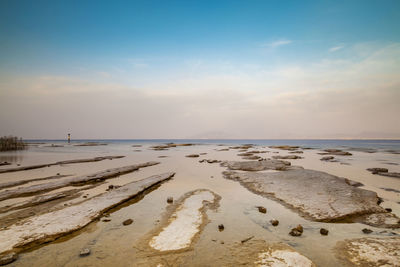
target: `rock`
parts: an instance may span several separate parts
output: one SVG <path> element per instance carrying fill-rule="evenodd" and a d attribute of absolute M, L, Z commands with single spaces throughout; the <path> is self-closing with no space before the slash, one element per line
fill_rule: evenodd
<path fill-rule="evenodd" d="M 341 241 L 337 243 L 334 250 L 337 257 L 345 262 L 345 266 L 400 266 L 399 250 L 400 246 L 400 238 L 396 236 L 397 237 L 387 237 L 383 238 L 369 237 Z"/>
<path fill-rule="evenodd" d="M 114 188 L 114 185 L 109 185 L 108 188 L 110 190 Z"/>
<path fill-rule="evenodd" d="M 129 225 L 133 223 L 133 220 L 132 219 L 129 219 L 125 220 L 122 224 L 125 226 Z"/>
<path fill-rule="evenodd" d="M 392 209 L 390 208 L 386 208 L 384 209 L 388 212 L 392 212 Z"/>
<path fill-rule="evenodd" d="M 191 155 L 186 155 L 186 157 L 191 158 L 195 158 L 199 157 L 199 154 L 189 154 Z"/>
<path fill-rule="evenodd" d="M 283 145 L 281 146 L 269 146 L 269 148 L 284 150 L 294 151 L 300 148 L 299 146 L 291 146 L 287 145 Z"/>
<path fill-rule="evenodd" d="M 173 197 L 168 197 L 167 199 L 167 203 L 169 203 L 169 204 L 173 203 Z"/>
<path fill-rule="evenodd" d="M 69 178 L 46 183 L 42 184 L 39 184 L 3 191 L 0 192 L 0 201 L 6 199 L 33 195 L 34 194 L 50 191 L 67 186 L 82 185 L 86 183 L 90 183 L 95 181 L 99 182 L 124 174 L 129 173 L 142 168 L 159 164 L 159 162 L 147 162 L 138 164 L 115 168 L 97 172 L 92 174 Z M 108 157 L 100 157 L 103 159 Z"/>
<path fill-rule="evenodd" d="M 385 210 L 385 212 L 381 213 L 363 215 L 359 217 L 354 220 L 356 222 L 361 222 L 371 226 L 377 227 L 394 228 L 400 228 L 400 223 L 399 219 L 394 213 L 390 213 Z"/>
<path fill-rule="evenodd" d="M 26 249 L 28 245 L 31 247 L 42 244 L 83 228 L 91 222 L 101 217 L 103 213 L 112 208 L 129 200 L 148 189 L 165 181 L 173 177 L 175 173 L 165 173 L 156 175 L 137 181 L 126 184 L 120 188 L 100 194 L 85 201 L 43 214 L 36 215 L 16 224 L 9 226 L 5 229 L 0 230 L 0 255 L 12 251 L 16 248 L 20 250 Z"/>
<path fill-rule="evenodd" d="M 8 253 L 4 255 L 0 255 L 0 265 L 6 265 L 11 263 L 18 259 L 18 254 L 17 254 L 13 252 L 9 253 Z"/>
<path fill-rule="evenodd" d="M 390 177 L 396 178 L 400 178 L 400 173 L 398 172 L 380 172 L 376 174 L 378 175 Z"/>
<path fill-rule="evenodd" d="M 288 153 L 293 154 L 302 154 L 305 152 L 301 151 L 291 151 Z"/>
<path fill-rule="evenodd" d="M 345 182 L 349 185 L 356 187 L 364 186 L 364 184 L 363 184 L 359 182 L 358 182 L 345 178 Z"/>
<path fill-rule="evenodd" d="M 287 155 L 283 156 L 272 156 L 273 159 L 302 159 L 303 157 L 295 155 Z"/>
<path fill-rule="evenodd" d="M 302 232 L 299 231 L 295 228 L 294 228 L 288 233 L 292 236 L 297 236 L 295 237 L 300 236 L 302 235 Z"/>
<path fill-rule="evenodd" d="M 258 210 L 260 213 L 264 213 L 264 215 L 267 211 L 265 207 L 261 206 L 257 206 Z"/>
<path fill-rule="evenodd" d="M 382 172 L 386 172 L 387 174 L 388 170 L 387 168 L 368 168 L 367 170 L 373 173 L 373 174 L 377 174 Z"/>
<path fill-rule="evenodd" d="M 231 170 L 253 171 L 272 170 L 288 170 L 292 168 L 291 163 L 287 161 L 277 160 L 265 159 L 267 160 L 257 161 L 228 161 L 221 163 L 221 166 L 226 167 Z"/>
<path fill-rule="evenodd" d="M 303 229 L 302 225 L 298 224 L 300 225 L 298 225 L 294 228 L 293 229 L 297 230 L 299 232 L 303 233 Z"/>
<path fill-rule="evenodd" d="M 106 218 L 101 221 L 105 222 L 110 222 L 112 220 L 110 219 Z"/>
<path fill-rule="evenodd" d="M 371 229 L 365 228 L 361 230 L 363 231 L 362 232 L 365 234 L 369 234 L 373 232 Z"/>
<path fill-rule="evenodd" d="M 344 151 L 337 149 L 325 149 L 323 153 L 319 153 L 317 154 L 324 155 L 332 155 L 347 156 L 351 156 L 352 154 L 350 152 Z"/>
<path fill-rule="evenodd" d="M 352 186 L 346 183 L 345 179 L 327 173 L 311 170 L 299 169 L 279 172 L 267 172 L 263 173 L 253 172 L 223 172 L 224 178 L 239 181 L 240 184 L 252 192 L 284 203 L 305 217 L 318 221 L 330 222 L 354 217 L 354 215 L 364 214 L 385 213 L 386 211 L 377 204 L 378 198 L 377 193 Z"/>
<path fill-rule="evenodd" d="M 248 160 L 258 160 L 262 158 L 259 156 L 254 155 L 252 156 L 248 156 L 242 157 L 243 159 Z"/>
<path fill-rule="evenodd" d="M 222 161 L 213 159 L 209 159 L 205 161 L 208 161 L 206 162 L 211 164 L 214 163 L 219 163 Z"/>
<path fill-rule="evenodd" d="M 279 225 L 279 221 L 275 219 L 274 219 L 270 221 L 273 226 L 278 226 Z"/>
<path fill-rule="evenodd" d="M 319 160 L 324 161 L 330 161 L 334 159 L 334 156 L 326 156 L 324 157 L 323 157 Z"/>
<path fill-rule="evenodd" d="M 80 253 L 80 257 L 84 257 L 90 255 L 91 251 L 89 248 L 86 248 L 82 249 Z"/>
<path fill-rule="evenodd" d="M 240 153 L 236 155 L 239 156 L 243 156 L 241 157 L 248 156 L 253 156 L 253 153 L 249 152 L 244 152 L 246 153 Z"/>
<path fill-rule="evenodd" d="M 391 192 L 400 193 L 400 190 L 389 188 L 380 188 L 386 191 Z"/>
<path fill-rule="evenodd" d="M 219 224 L 218 227 L 219 231 L 223 231 L 224 229 L 224 225 L 223 224 Z"/>
<path fill-rule="evenodd" d="M 320 234 L 323 235 L 328 235 L 329 231 L 327 229 L 323 228 L 320 229 Z"/>

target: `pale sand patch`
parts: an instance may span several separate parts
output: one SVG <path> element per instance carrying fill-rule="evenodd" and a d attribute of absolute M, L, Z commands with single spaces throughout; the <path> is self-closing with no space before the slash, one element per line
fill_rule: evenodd
<path fill-rule="evenodd" d="M 286 250 L 274 250 L 276 251 L 271 251 L 260 253 L 258 256 L 259 260 L 255 262 L 256 266 L 260 266 L 265 267 L 263 266 L 278 267 L 304 267 L 313 266 L 313 263 L 309 259 L 302 255 L 297 252 Z"/>
<path fill-rule="evenodd" d="M 167 226 L 163 228 L 159 234 L 151 239 L 149 243 L 151 247 L 160 251 L 178 250 L 186 248 L 190 246 L 193 238 L 198 233 L 203 222 L 203 215 L 201 211 L 205 201 L 214 202 L 215 198 L 214 194 L 209 191 L 198 191 L 184 200 L 184 201 L 176 210 L 172 215 Z"/>

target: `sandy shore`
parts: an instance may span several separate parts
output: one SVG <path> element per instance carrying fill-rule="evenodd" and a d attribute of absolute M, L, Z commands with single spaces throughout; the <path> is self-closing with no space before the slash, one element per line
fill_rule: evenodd
<path fill-rule="evenodd" d="M 400 265 L 399 250 L 384 244 L 398 244 L 400 234 L 398 220 L 400 216 L 400 179 L 370 172 L 367 168 L 388 168 L 390 173 L 400 173 L 400 155 L 383 152 L 372 153 L 368 150 L 345 151 L 284 146 L 274 147 L 243 145 L 167 144 L 108 144 L 84 146 L 67 145 L 56 146 L 46 143 L 15 153 L 0 154 L 0 162 L 7 161 L 12 164 L 0 166 L 0 215 L 0 237 L 6 237 L 6 233 L 17 238 L 12 232 L 16 228 L 23 239 L 31 242 L 0 240 L 1 246 L 7 248 L 0 252 L 3 263 L 11 262 L 12 266 L 178 266 L 234 266 L 238 264 L 249 266 L 273 266 L 278 262 L 288 266 L 360 266 L 367 264 L 374 266 L 385 260 L 389 266 Z M 163 173 L 175 173 L 173 178 L 160 184 L 156 182 L 137 192 L 129 184 Z M 51 217 L 58 226 L 78 220 L 77 227 L 54 234 Z M 49 233 L 44 227 L 40 239 L 28 225 L 37 222 L 43 226 L 48 215 Z M 124 190 L 123 201 L 109 202 L 107 195 L 119 195 L 118 190 Z M 293 235 L 294 229 L 302 225 L 302 232 Z M 47 236 L 55 241 L 42 245 Z M 327 234 L 321 235 L 321 228 L 328 230 Z M 271 220 L 278 220 L 278 225 L 272 225 Z M 91 212 L 97 215 L 84 217 Z M 135 166 L 128 170 L 125 166 Z"/>

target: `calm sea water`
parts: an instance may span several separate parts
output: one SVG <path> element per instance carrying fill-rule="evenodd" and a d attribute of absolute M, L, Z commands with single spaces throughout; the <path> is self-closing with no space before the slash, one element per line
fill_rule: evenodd
<path fill-rule="evenodd" d="M 93 142 L 97 142 L 113 144 L 152 144 L 175 143 L 215 144 L 233 145 L 244 144 L 251 144 L 264 146 L 279 145 L 288 145 L 315 148 L 335 148 L 353 150 L 373 150 L 393 152 L 400 153 L 400 140 L 325 140 L 295 139 L 291 140 L 285 139 L 280 140 L 276 139 L 82 139 L 78 140 L 72 140 L 71 143 Z M 65 140 L 26 140 L 29 142 L 64 143 L 67 141 Z"/>

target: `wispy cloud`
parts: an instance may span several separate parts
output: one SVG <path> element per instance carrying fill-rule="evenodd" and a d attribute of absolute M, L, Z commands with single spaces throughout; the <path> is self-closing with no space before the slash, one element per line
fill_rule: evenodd
<path fill-rule="evenodd" d="M 339 45 L 337 46 L 331 47 L 329 50 L 329 52 L 335 52 L 342 49 L 343 47 L 344 49 L 344 45 Z"/>
<path fill-rule="evenodd" d="M 281 39 L 279 40 L 278 40 L 264 44 L 261 46 L 266 47 L 275 48 L 286 45 L 290 44 L 294 41 L 285 39 Z"/>

